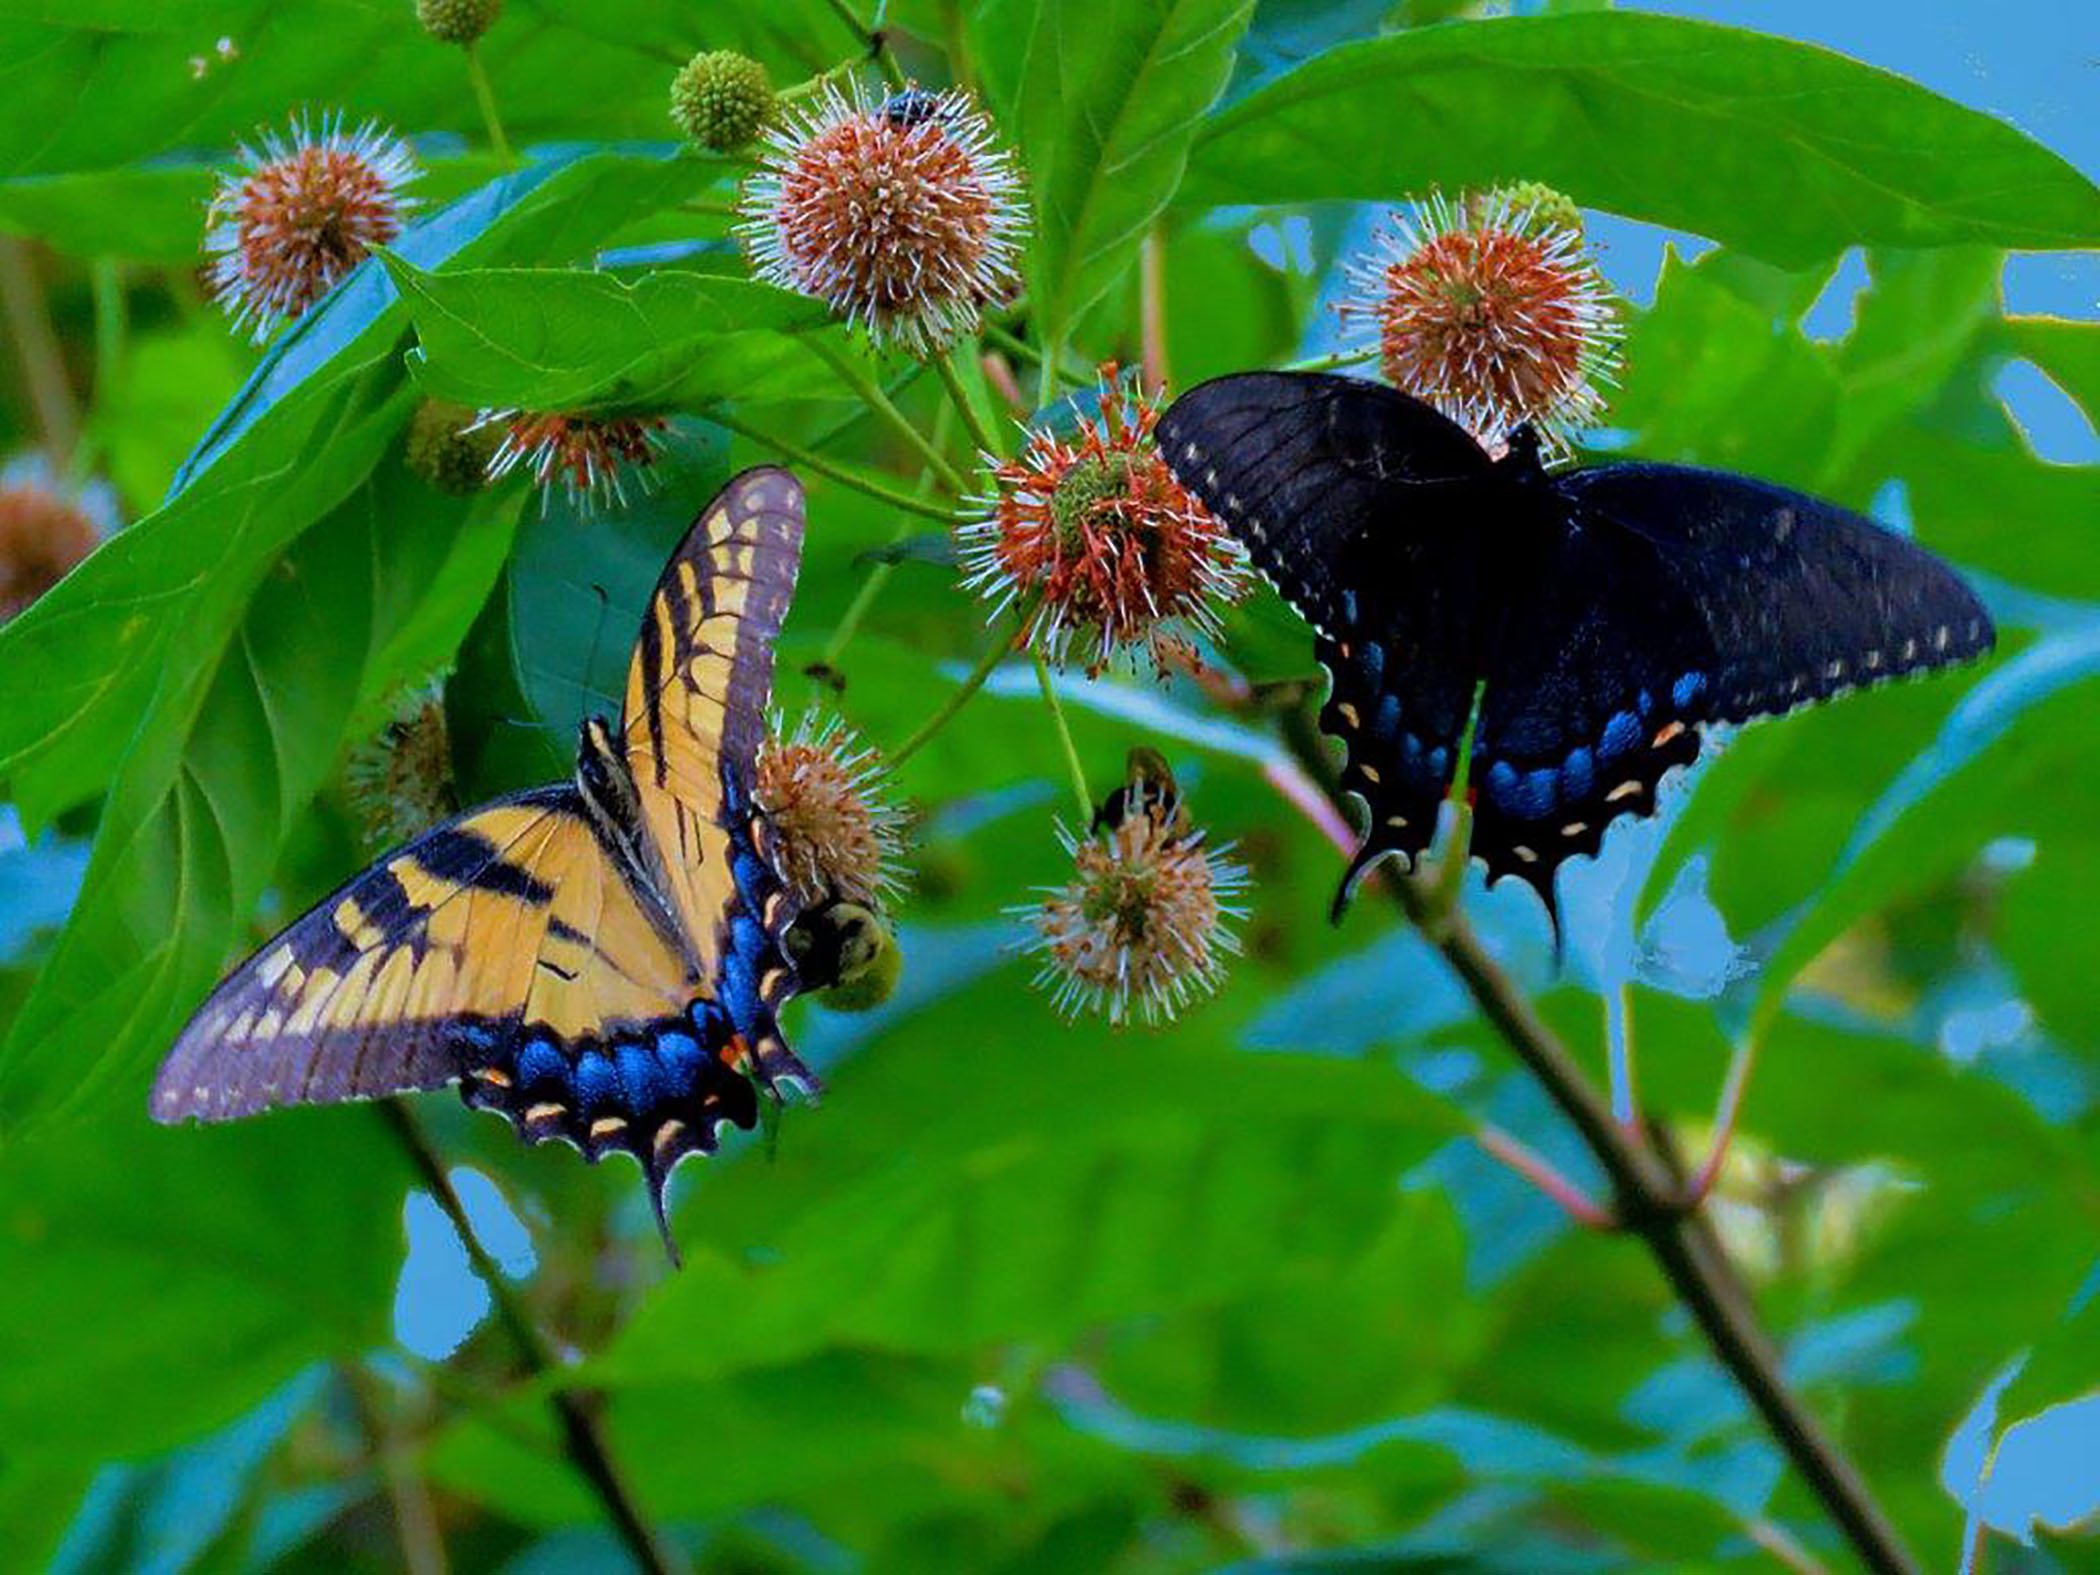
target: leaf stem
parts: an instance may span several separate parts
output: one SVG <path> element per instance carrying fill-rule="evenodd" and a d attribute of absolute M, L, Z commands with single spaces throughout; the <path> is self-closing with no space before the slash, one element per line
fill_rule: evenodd
<path fill-rule="evenodd" d="M 888 81 L 895 87 L 903 87 L 905 79 L 886 46 L 886 38 L 882 32 L 864 26 L 855 10 L 844 0 L 828 0 L 831 9 L 867 48 Z"/>
<path fill-rule="evenodd" d="M 80 411 L 49 314 L 46 297 L 29 244 L 15 236 L 0 236 L 0 304 L 13 342 L 42 442 L 54 471 L 63 473 L 80 434 Z"/>
<path fill-rule="evenodd" d="M 804 341 L 808 348 L 829 366 L 841 380 L 906 441 L 932 470 L 942 487 L 958 498 L 967 490 L 967 482 L 925 434 L 903 414 L 871 375 L 847 357 L 815 336 Z"/>
<path fill-rule="evenodd" d="M 898 510 L 928 518 L 951 528 L 957 521 L 950 510 L 886 486 L 839 463 L 755 428 L 738 418 L 716 409 L 704 413 L 706 418 L 772 450 L 792 464 L 826 476 Z"/>
<path fill-rule="evenodd" d="M 612 1455 L 593 1405 L 579 1392 L 562 1386 L 563 1363 L 475 1232 L 442 1161 L 407 1104 L 397 1097 L 380 1101 L 379 1112 L 413 1164 L 422 1183 L 451 1222 L 477 1274 L 485 1283 L 498 1316 L 534 1377 L 549 1381 L 548 1400 L 562 1431 L 565 1455 L 602 1503 L 608 1519 L 645 1575 L 681 1575 L 684 1567 L 651 1528 Z"/>
<path fill-rule="evenodd" d="M 929 718 L 909 738 L 886 755 L 889 766 L 899 765 L 916 753 L 944 727 L 982 687 L 999 664 L 1012 650 L 1014 637 L 1024 625 L 1025 615 L 1017 609 L 995 627 L 993 635 L 977 665 Z"/>
<path fill-rule="evenodd" d="M 982 455 L 997 457 L 1001 452 L 970 400 L 951 359 L 951 353 L 935 356 L 932 363 L 978 453 Z"/>
<path fill-rule="evenodd" d="M 465 49 L 467 73 L 479 107 L 492 152 L 505 170 L 516 169 L 517 162 L 503 126 L 492 86 L 476 46 L 470 44 Z"/>
<path fill-rule="evenodd" d="M 1790 1461 L 1873 1575 L 1920 1575 L 1920 1569 L 1879 1507 L 1855 1466 L 1835 1445 L 1782 1378 L 1780 1361 L 1718 1239 L 1689 1199 L 1689 1190 L 1656 1147 L 1623 1126 L 1557 1036 L 1481 944 L 1461 911 L 1447 914 L 1432 929 L 1425 926 L 1432 899 L 1418 880 L 1403 877 L 1389 881 L 1389 889 L 1471 994 L 1482 1016 L 1529 1069 L 1587 1145 L 1613 1186 L 1620 1228 L 1640 1238 L 1725 1369 L 1734 1378 Z M 1303 769 L 1339 803 L 1339 778 L 1309 717 L 1301 710 L 1284 716 L 1286 744 Z"/>
<path fill-rule="evenodd" d="M 1287 363 L 1278 370 L 1291 371 L 1328 371 L 1361 364 L 1377 359 L 1380 353 L 1376 346 L 1354 350 L 1332 352 L 1317 356 L 1304 358 Z"/>
<path fill-rule="evenodd" d="M 1087 786 L 1084 773 L 1063 707 L 1057 696 L 1047 664 L 1039 652 L 1030 652 L 1040 691 L 1052 718 L 1068 769 L 1077 804 L 1082 826 L 1091 821 L 1095 811 L 1095 801 Z"/>

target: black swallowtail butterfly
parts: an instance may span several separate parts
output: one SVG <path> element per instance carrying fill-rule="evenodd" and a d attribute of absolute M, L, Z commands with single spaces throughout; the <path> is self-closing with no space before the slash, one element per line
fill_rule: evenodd
<path fill-rule="evenodd" d="M 1747 720 L 1982 654 L 1994 644 L 1993 622 L 1970 589 L 1936 557 L 1860 516 L 1808 495 L 1732 474 L 1667 464 L 1620 463 L 1548 473 L 1530 432 L 1519 429 L 1499 459 L 1429 405 L 1379 384 L 1327 374 L 1254 372 L 1215 379 L 1188 391 L 1158 422 L 1157 443 L 1175 473 L 1248 549 L 1255 564 L 1317 631 L 1316 654 L 1334 678 L 1320 724 L 1345 742 L 1344 784 L 1369 807 L 1369 828 L 1336 898 L 1337 913 L 1362 873 L 1389 852 L 1413 864 L 1431 841 L 1477 688 L 1482 696 L 1470 776 L 1475 812 L 1471 847 L 1492 880 L 1514 874 L 1537 889 L 1557 923 L 1552 877 L 1570 854 L 1594 854 L 1612 820 L 1654 812 L 1660 778 L 1697 758 L 1706 726 Z"/>

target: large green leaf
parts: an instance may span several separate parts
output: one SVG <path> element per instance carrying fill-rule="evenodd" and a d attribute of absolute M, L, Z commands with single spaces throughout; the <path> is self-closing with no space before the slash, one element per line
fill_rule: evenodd
<path fill-rule="evenodd" d="M 144 1071 L 219 968 L 271 878 L 289 825 L 333 769 L 347 731 L 392 690 L 427 673 L 434 659 L 454 647 L 482 602 L 507 547 L 516 499 L 486 496 L 469 512 L 398 467 L 384 467 L 320 522 L 255 587 L 230 579 L 194 613 L 200 623 L 232 613 L 235 631 L 217 655 L 192 668 L 170 670 L 110 786 L 85 884 L 70 921 L 0 1049 L 0 1100 L 12 1136 L 65 1110 L 114 1098 L 144 1099 Z"/>
<path fill-rule="evenodd" d="M 340 109 L 351 124 L 374 115 L 403 133 L 462 132 L 479 139 L 483 128 L 460 51 L 427 37 L 409 7 L 350 0 L 239 0 L 207 4 L 164 4 L 159 0 L 100 0 L 91 6 L 9 0 L 0 7 L 0 175 L 88 170 L 163 156 L 171 149 L 220 149 L 284 121 L 288 108 Z M 586 8 L 524 0 L 510 5 L 479 46 L 513 140 L 658 137 L 668 134 L 667 93 L 673 74 L 698 47 L 735 47 L 762 58 L 783 86 L 855 52 L 855 43 L 823 0 L 779 0 L 761 8 L 709 5 L 704 16 L 649 0 L 605 0 Z"/>
<path fill-rule="evenodd" d="M 2006 124 L 1843 56 L 1771 36 L 1661 16 L 1615 12 L 1449 24 L 1334 48 L 1232 105 L 1203 129 L 1182 197 L 1190 203 L 1295 203 L 1320 198 L 1393 200 L 1431 188 L 1543 179 L 1589 206 L 1702 234 L 1780 264 L 1799 265 L 1859 243 L 1914 247 L 1970 242 L 2017 248 L 2087 248 L 2100 239 L 2100 191 L 2070 165 Z"/>
<path fill-rule="evenodd" d="M 432 394 L 473 406 L 572 411 L 603 407 L 650 410 L 702 405 L 725 399 L 765 399 L 831 391 L 828 371 L 792 337 L 830 324 L 822 303 L 763 283 L 678 270 L 651 271 L 630 282 L 602 272 L 496 268 L 431 274 L 390 258 L 391 273 L 406 297 L 422 349 L 414 359 L 417 378 Z"/>
<path fill-rule="evenodd" d="M 1020 982 L 1009 969 L 891 1029 L 879 1049 L 836 1070 L 822 1117 L 796 1123 L 772 1166 L 743 1163 L 701 1173 L 685 1272 L 651 1296 L 599 1363 L 601 1373 L 627 1383 L 668 1376 L 707 1377 L 841 1343 L 936 1353 L 1018 1338 L 1067 1339 L 1094 1323 L 1214 1301 L 1273 1274 L 1280 1261 L 1347 1259 L 1365 1250 L 1392 1206 L 1389 1178 L 1455 1130 L 1451 1112 L 1391 1069 L 1153 1044 L 1137 1063 L 1100 1027 L 1062 1028 L 1041 1000 L 1014 1001 Z M 697 1342 L 690 1331 L 717 1305 L 739 1305 L 745 1315 Z"/>
<path fill-rule="evenodd" d="M 2080 788 L 2100 766 L 2100 714 L 2093 701 L 2100 678 L 2100 643 L 2089 636 L 2047 642 L 2005 665 L 1979 685 L 1932 749 L 1911 766 L 1844 844 L 1830 877 L 1775 949 L 1757 986 L 1757 1018 L 1765 1023 L 1776 1015 L 1794 976 L 1851 924 L 1959 872 L 1991 839 L 2019 834 L 2046 840 L 2062 826 L 2091 824 Z"/>
<path fill-rule="evenodd" d="M 1030 266 L 1031 299 L 1045 343 L 1062 344 L 1076 319 L 1131 264 L 1143 235 L 1174 194 L 1201 118 L 1225 86 L 1237 43 L 1251 15 L 1252 0 L 1105 0 L 1086 6 L 1047 3 L 1038 7 L 1021 76 L 1018 113 L 1036 218 Z"/>
<path fill-rule="evenodd" d="M 0 1411 L 10 1423 L 0 1458 L 86 1463 L 154 1451 L 195 1436 L 247 1407 L 310 1362 L 359 1351 L 385 1337 L 389 1282 L 399 1267 L 406 1168 L 385 1129 L 369 1112 L 292 1113 L 241 1126 L 165 1130 L 148 1123 L 142 1100 L 60 1136 L 11 1146 L 0 1158 L 0 1183 L 11 1203 L 0 1221 Z"/>

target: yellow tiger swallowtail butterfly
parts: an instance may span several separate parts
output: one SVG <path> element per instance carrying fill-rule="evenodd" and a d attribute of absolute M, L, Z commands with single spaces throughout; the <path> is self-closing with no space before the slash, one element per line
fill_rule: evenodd
<path fill-rule="evenodd" d="M 803 489 L 789 472 L 769 466 L 740 473 L 705 507 L 663 570 L 641 623 L 617 727 L 594 715 L 583 724 L 574 780 L 501 798 L 436 826 L 326 897 L 222 981 L 182 1032 L 159 1070 L 150 1108 L 159 1122 L 228 1120 L 280 1105 L 365 1099 L 459 1082 L 468 1105 L 501 1111 L 528 1143 L 565 1138 L 592 1160 L 622 1150 L 640 1160 L 661 1226 L 665 1183 L 682 1157 L 715 1149 L 722 1126 L 753 1127 L 760 1097 L 818 1085 L 782 1039 L 775 1014 L 799 982 L 781 943 L 798 910 L 774 866 L 771 827 L 751 797 L 777 636 L 795 590 L 804 524 Z"/>

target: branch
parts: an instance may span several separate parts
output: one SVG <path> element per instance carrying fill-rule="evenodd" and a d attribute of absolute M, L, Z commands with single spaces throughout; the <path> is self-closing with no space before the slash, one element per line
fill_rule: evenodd
<path fill-rule="evenodd" d="M 683 1575 L 684 1562 L 663 1544 L 645 1518 L 611 1454 L 591 1399 L 562 1385 L 563 1362 L 525 1308 L 475 1232 L 441 1160 L 406 1104 L 399 1097 L 381 1101 L 378 1109 L 417 1170 L 419 1178 L 451 1222 L 476 1272 L 486 1284 L 496 1313 L 517 1346 L 529 1372 L 552 1381 L 547 1397 L 562 1431 L 565 1455 L 602 1503 L 611 1524 L 645 1575 Z"/>
<path fill-rule="evenodd" d="M 1680 1301 L 1800 1474 L 1847 1537 L 1863 1564 L 1877 1575 L 1919 1575 L 1920 1570 L 1855 1468 L 1786 1385 L 1778 1355 L 1756 1318 L 1752 1302 L 1703 1216 L 1687 1204 L 1686 1188 L 1666 1149 L 1653 1148 L 1620 1124 L 1559 1039 L 1481 944 L 1462 914 L 1450 907 L 1439 913 L 1419 881 L 1401 876 L 1387 882 L 1396 899 L 1465 985 L 1483 1015 L 1531 1071 L 1584 1140 L 1613 1186 L 1619 1226 L 1643 1240 Z M 1299 764 L 1338 803 L 1340 781 L 1303 708 L 1284 715 L 1284 739 Z"/>

